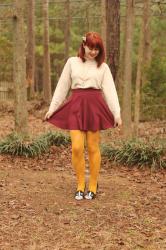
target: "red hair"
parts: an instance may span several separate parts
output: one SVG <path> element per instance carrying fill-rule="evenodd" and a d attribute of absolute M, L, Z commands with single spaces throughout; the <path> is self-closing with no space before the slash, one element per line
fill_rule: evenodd
<path fill-rule="evenodd" d="M 88 46 L 90 48 L 95 48 L 99 49 L 99 53 L 95 59 L 97 63 L 97 66 L 100 67 L 100 65 L 104 62 L 105 58 L 105 52 L 102 39 L 100 35 L 96 32 L 88 32 L 87 34 L 86 32 L 85 39 L 86 41 L 82 40 L 84 41 L 82 42 L 78 52 L 78 57 L 80 57 L 84 63 L 87 60 L 84 57 L 85 54 L 85 50 L 83 46 L 84 45 Z"/>

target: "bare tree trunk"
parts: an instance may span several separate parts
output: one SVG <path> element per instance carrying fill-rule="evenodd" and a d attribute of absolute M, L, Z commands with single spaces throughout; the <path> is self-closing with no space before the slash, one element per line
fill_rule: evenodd
<path fill-rule="evenodd" d="M 27 46 L 27 65 L 26 63 L 27 67 L 26 69 L 27 75 L 28 93 L 29 96 L 28 97 L 29 99 L 33 97 L 35 92 L 34 81 L 35 63 L 35 0 L 29 0 L 28 2 L 27 0 L 28 8 L 28 30 L 27 41 L 28 39 Z"/>
<path fill-rule="evenodd" d="M 151 31 L 150 27 L 151 15 L 151 7 L 150 5 L 151 1 L 149 0 L 144 0 L 144 32 L 143 30 L 144 34 L 144 41 L 145 45 L 144 50 L 144 60 L 148 66 L 151 62 L 152 53 L 151 42 Z"/>
<path fill-rule="evenodd" d="M 51 83 L 50 72 L 51 74 L 50 65 L 50 61 L 49 44 L 49 18 L 48 14 L 49 2 L 48 0 L 43 0 L 43 9 L 44 27 L 44 55 L 43 72 L 43 82 L 44 98 L 46 102 L 47 103 L 49 104 L 51 100 Z"/>
<path fill-rule="evenodd" d="M 136 78 L 136 82 L 135 101 L 134 120 L 134 132 L 135 136 L 138 136 L 138 131 L 140 115 L 140 108 L 141 88 L 141 83 L 143 83 L 145 82 L 146 72 L 143 73 L 142 66 L 143 64 L 145 69 L 147 67 L 150 65 L 151 59 L 151 54 L 150 35 L 150 17 L 149 13 L 150 9 L 150 1 L 148 0 L 144 0 L 143 12 L 142 23 L 140 33 L 140 37 L 138 54 L 137 73 Z"/>
<path fill-rule="evenodd" d="M 119 32 L 123 33 L 122 40 L 121 44 L 122 44 L 120 51 L 120 61 L 117 75 L 116 79 L 118 94 L 121 98 L 122 97 L 123 87 L 123 82 L 124 70 L 124 66 L 125 50 L 126 50 L 125 45 L 125 32 L 126 26 L 125 21 L 126 17 L 123 17 L 123 21 L 121 23 L 121 31 Z"/>
<path fill-rule="evenodd" d="M 150 5 L 151 1 L 149 0 L 145 0 L 144 3 L 144 12 L 143 16 L 144 20 L 144 27 L 143 31 L 144 35 L 144 43 L 143 60 L 143 64 L 145 68 L 145 70 L 145 72 L 148 67 L 149 69 L 149 67 L 151 63 L 152 54 L 151 39 L 151 30 L 150 26 L 151 16 L 151 7 Z M 144 71 L 143 77 L 143 81 L 142 79 L 143 84 L 146 83 L 146 72 L 145 73 Z"/>
<path fill-rule="evenodd" d="M 86 28 L 86 32 L 90 30 L 90 26 L 89 15 L 90 17 L 89 11 L 89 7 L 88 9 L 89 3 L 88 2 L 86 3 L 87 7 L 85 11 L 86 18 L 85 16 L 86 20 L 85 21 Z"/>
<path fill-rule="evenodd" d="M 107 35 L 107 50 L 108 58 L 107 60 L 108 64 L 110 67 L 114 80 L 116 81 L 116 77 L 118 69 L 119 64 L 120 48 L 120 1 L 118 0 L 107 0 L 107 7 L 106 5 L 107 11 L 107 30 L 108 28 Z"/>
<path fill-rule="evenodd" d="M 137 136 L 138 136 L 139 119 L 140 117 L 140 91 L 141 87 L 142 73 L 142 63 L 143 59 L 144 39 L 144 34 L 143 32 L 144 28 L 144 24 L 142 19 L 142 23 L 140 33 L 139 47 L 138 52 L 138 60 L 137 67 L 136 82 L 135 97 L 135 101 L 134 118 L 134 135 Z"/>
<path fill-rule="evenodd" d="M 101 28 L 101 33 L 102 37 L 105 50 L 106 58 L 107 61 L 107 24 L 106 20 L 107 22 L 106 17 L 106 5 L 107 7 L 106 1 L 108 0 L 101 0 L 101 19 L 102 17 L 101 23 L 102 21 Z"/>
<path fill-rule="evenodd" d="M 131 109 L 131 88 L 132 68 L 132 52 L 133 36 L 134 16 L 134 0 L 126 0 L 127 5 L 126 14 L 126 40 L 125 45 L 126 51 L 125 49 L 124 68 L 124 80 L 122 106 L 122 114 L 123 122 L 124 136 L 128 138 L 132 138 L 132 128 Z"/>
<path fill-rule="evenodd" d="M 68 0 L 66 0 L 65 5 L 66 15 L 65 30 L 65 35 L 64 33 L 65 39 L 65 59 L 67 60 L 69 56 L 70 39 L 70 25 L 71 21 L 70 12 L 70 1 Z"/>
<path fill-rule="evenodd" d="M 14 31 L 13 33 L 14 37 L 14 52 L 13 71 L 14 81 L 15 99 L 14 103 L 15 117 L 15 131 L 24 137 L 28 136 L 28 122 L 27 101 L 26 80 L 26 69 L 25 48 L 25 39 L 24 24 L 23 13 L 25 4 L 25 0 L 20 1 L 18 0 L 14 0 L 15 14 L 13 17 Z"/>

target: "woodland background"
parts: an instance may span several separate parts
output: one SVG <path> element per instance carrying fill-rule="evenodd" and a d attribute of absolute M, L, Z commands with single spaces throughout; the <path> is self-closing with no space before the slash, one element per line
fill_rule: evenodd
<path fill-rule="evenodd" d="M 76 250 L 80 249 L 89 250 L 162 250 L 166 249 L 165 232 L 166 228 L 165 213 L 165 204 L 166 132 L 166 45 L 166 1 L 152 0 L 60 0 L 0 0 L 0 250 Z M 91 202 L 87 201 L 78 202 L 74 200 L 76 185 L 75 173 L 71 163 L 71 146 L 68 131 L 62 131 L 42 121 L 46 112 L 63 67 L 68 57 L 76 55 L 83 36 L 87 31 L 96 31 L 101 34 L 105 44 L 108 64 L 113 74 L 121 105 L 123 125 L 120 129 L 110 129 L 101 132 L 101 142 L 102 160 L 97 198 Z M 86 166 L 86 178 L 87 182 L 89 177 L 87 152 L 85 150 Z"/>

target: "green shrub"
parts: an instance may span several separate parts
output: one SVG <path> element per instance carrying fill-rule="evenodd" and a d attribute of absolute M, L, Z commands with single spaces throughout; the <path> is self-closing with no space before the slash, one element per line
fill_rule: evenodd
<path fill-rule="evenodd" d="M 107 156 L 110 161 L 114 161 L 121 164 L 131 166 L 137 165 L 138 167 L 146 166 L 154 168 L 166 168 L 165 154 L 166 150 L 166 144 L 164 140 L 157 141 L 155 140 L 146 142 L 139 139 L 129 141 L 125 142 L 124 141 L 120 141 L 111 145 L 101 145 L 102 155 Z M 62 145 L 67 145 L 71 142 L 70 137 L 63 134 L 64 133 L 50 131 L 45 134 L 41 135 L 35 139 L 31 140 L 25 140 L 16 134 L 11 134 L 4 139 L 4 140 L 0 142 L 0 153 L 9 154 L 17 156 L 34 157 L 42 154 L 49 151 L 49 148 L 53 145 L 59 146 Z"/>
<path fill-rule="evenodd" d="M 54 145 L 58 146 L 62 145 L 66 145 L 70 143 L 70 138 L 59 132 L 54 132 L 50 131 L 46 133 L 31 141 L 26 141 L 21 137 L 15 133 L 11 134 L 5 138 L 1 143 L 0 141 L 0 153 L 9 154 L 18 156 L 33 157 L 37 156 L 49 150 L 50 146 Z"/>
<path fill-rule="evenodd" d="M 166 146 L 164 141 L 162 142 L 155 142 L 157 141 L 150 142 L 146 142 L 142 140 L 135 139 L 127 142 L 123 142 L 116 147 L 112 147 L 107 145 L 103 145 L 102 150 L 102 154 L 106 156 L 112 161 L 118 162 L 118 163 L 130 166 L 137 165 L 141 167 L 142 166 L 148 166 L 154 168 L 166 168 L 166 162 L 164 158 L 165 156 L 166 150 Z"/>

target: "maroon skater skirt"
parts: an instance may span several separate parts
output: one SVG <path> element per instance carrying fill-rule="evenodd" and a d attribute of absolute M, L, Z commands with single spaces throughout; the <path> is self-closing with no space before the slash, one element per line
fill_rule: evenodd
<path fill-rule="evenodd" d="M 62 129 L 72 130 L 91 131 L 103 130 L 114 127 L 114 118 L 105 101 L 101 90 L 90 88 L 85 89 L 72 89 L 72 93 L 65 103 L 58 108 L 55 112 L 47 121 L 52 124 Z"/>

